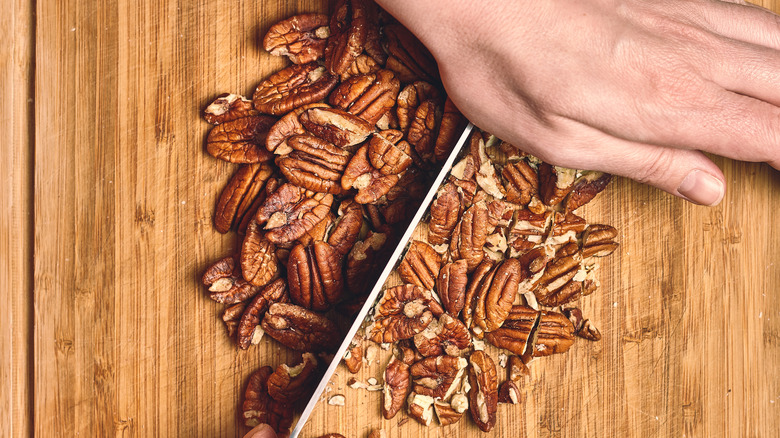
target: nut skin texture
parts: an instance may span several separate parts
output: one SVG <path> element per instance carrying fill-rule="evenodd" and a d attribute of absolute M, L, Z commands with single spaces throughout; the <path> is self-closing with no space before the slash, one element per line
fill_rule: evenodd
<path fill-rule="evenodd" d="M 284 303 L 289 301 L 286 282 L 281 277 L 265 287 L 254 298 L 245 308 L 237 327 L 237 339 L 239 347 L 244 350 L 249 348 L 255 338 L 255 332 L 268 308 L 273 304 L 279 302 Z"/>
<path fill-rule="evenodd" d="M 340 84 L 329 97 L 329 104 L 347 111 L 374 125 L 389 111 L 394 107 L 400 88 L 400 82 L 390 70 L 380 70 L 375 73 L 353 76 Z"/>
<path fill-rule="evenodd" d="M 425 330 L 414 337 L 414 343 L 419 353 L 426 357 L 437 356 L 445 354 L 452 356 L 459 356 L 461 351 L 467 348 L 471 345 L 471 337 L 467 328 L 462 322 L 446 313 L 440 316 L 438 321 L 433 321 Z"/>
<path fill-rule="evenodd" d="M 496 367 L 492 359 L 483 351 L 476 351 L 469 357 L 469 382 L 471 387 L 468 394 L 470 411 L 473 420 L 482 431 L 487 432 L 491 430 L 495 425 L 498 399 L 498 389 Z"/>
<path fill-rule="evenodd" d="M 343 191 L 340 184 L 342 174 L 351 157 L 348 152 L 320 138 L 309 135 L 296 135 L 288 138 L 288 145 L 294 151 L 289 154 L 277 157 L 275 161 L 281 172 L 290 182 L 300 187 L 320 193 L 341 194 Z"/>
<path fill-rule="evenodd" d="M 347 257 L 345 277 L 348 290 L 354 295 L 359 296 L 363 296 L 368 294 L 374 279 L 379 275 L 373 267 L 380 263 L 383 257 L 385 245 L 387 242 L 387 235 L 383 233 L 378 233 L 370 232 L 364 240 L 356 242 Z"/>
<path fill-rule="evenodd" d="M 600 224 L 596 224 L 588 226 L 583 235 L 582 240 L 582 254 L 583 258 L 596 257 L 603 257 L 609 255 L 617 249 L 618 245 L 614 240 L 617 236 L 617 230 L 612 226 Z"/>
<path fill-rule="evenodd" d="M 340 344 L 341 336 L 337 326 L 327 318 L 302 307 L 293 304 L 275 303 L 268 310 L 262 322 L 262 327 L 265 333 L 289 348 L 297 351 L 328 352 L 336 350 Z"/>
<path fill-rule="evenodd" d="M 248 227 L 247 232 L 242 243 L 240 261 L 241 259 L 241 269 L 245 280 L 255 286 L 263 286 L 267 284 L 279 275 L 279 268 L 274 246 L 272 242 L 264 238 L 263 233 L 256 221 L 252 221 Z"/>
<path fill-rule="evenodd" d="M 348 355 L 344 359 L 345 366 L 346 366 L 350 373 L 355 374 L 360 371 L 362 367 L 364 354 L 363 344 L 359 343 L 348 350 Z"/>
<path fill-rule="evenodd" d="M 485 335 L 485 339 L 491 344 L 499 348 L 505 349 L 520 357 L 524 357 L 531 353 L 532 332 L 540 315 L 540 312 L 529 307 L 516 305 L 512 309 L 509 314 L 502 327 Z"/>
<path fill-rule="evenodd" d="M 327 108 L 315 107 L 303 111 L 299 117 L 299 121 L 306 130 L 319 137 L 339 147 L 347 147 L 356 145 L 362 142 L 372 133 L 374 128 L 372 124 L 359 117 L 337 108 Z"/>
<path fill-rule="evenodd" d="M 530 371 L 526 364 L 523 362 L 521 357 L 517 355 L 512 355 L 508 358 L 508 362 L 507 369 L 508 379 L 514 382 L 519 382 L 525 378 L 530 377 Z"/>
<path fill-rule="evenodd" d="M 408 142 L 412 145 L 415 151 L 423 160 L 429 162 L 434 160 L 434 151 L 437 129 L 441 122 L 441 110 L 433 100 L 427 100 L 422 102 L 415 112 L 414 117 L 411 121 L 407 133 Z"/>
<path fill-rule="evenodd" d="M 263 40 L 265 50 L 276 56 L 286 56 L 295 64 L 303 64 L 315 61 L 322 57 L 326 45 L 329 32 L 327 28 L 329 17 L 323 14 L 299 14 L 278 22 L 269 29 Z"/>
<path fill-rule="evenodd" d="M 250 376 L 245 392 L 242 408 L 244 421 L 246 426 L 252 428 L 262 423 L 269 424 L 277 434 L 284 434 L 288 432 L 292 423 L 293 415 L 293 411 L 292 407 L 274 400 L 268 395 L 268 391 L 267 380 L 274 370 L 269 366 L 264 366 Z"/>
<path fill-rule="evenodd" d="M 439 90 L 430 83 L 423 81 L 416 81 L 402 88 L 397 98 L 397 107 L 396 111 L 399 127 L 403 132 L 408 132 L 417 112 L 417 110 L 423 102 L 428 101 L 436 103 L 441 99 Z"/>
<path fill-rule="evenodd" d="M 269 377 L 267 383 L 269 396 L 278 402 L 290 405 L 304 398 L 307 393 L 311 391 L 310 387 L 317 375 L 317 360 L 313 354 L 307 352 L 302 355 L 302 362 L 293 367 L 283 364 L 279 365 L 276 369 Z"/>
<path fill-rule="evenodd" d="M 435 162 L 444 162 L 454 147 L 459 137 L 467 125 L 467 120 L 460 112 L 448 96 L 443 107 L 443 112 L 437 137 L 434 146 L 434 158 Z"/>
<path fill-rule="evenodd" d="M 363 226 L 363 210 L 361 206 L 352 200 L 345 200 L 340 204 L 339 209 L 340 215 L 328 239 L 328 243 L 342 256 L 347 256 L 354 246 L 360 236 L 360 232 Z"/>
<path fill-rule="evenodd" d="M 533 346 L 533 356 L 538 357 L 547 356 L 553 354 L 563 353 L 569 349 L 574 341 L 574 328 L 570 320 L 560 313 L 556 312 L 541 311 L 540 318 Z"/>
<path fill-rule="evenodd" d="M 236 261 L 234 257 L 230 256 L 218 261 L 204 272 L 202 279 L 204 285 L 209 286 L 210 298 L 219 303 L 228 304 L 232 304 L 242 302 L 251 298 L 260 292 L 260 288 L 249 283 L 242 277 L 240 266 Z"/>
<path fill-rule="evenodd" d="M 537 173 L 525 160 L 521 160 L 505 165 L 502 171 L 502 176 L 505 182 L 505 190 L 507 193 L 507 201 L 515 203 L 524 206 L 528 205 L 533 197 L 538 197 L 538 178 Z"/>
<path fill-rule="evenodd" d="M 225 323 L 228 333 L 228 337 L 232 338 L 235 334 L 241 317 L 246 307 L 246 303 L 240 302 L 235 304 L 231 305 L 225 309 L 223 313 L 222 318 Z"/>
<path fill-rule="evenodd" d="M 401 408 L 409 393 L 411 385 L 409 365 L 393 357 L 387 366 L 384 373 L 384 386 L 383 391 L 382 414 L 385 419 L 392 419 L 398 412 Z"/>
<path fill-rule="evenodd" d="M 463 207 L 457 186 L 451 182 L 446 184 L 438 191 L 436 199 L 433 202 L 430 208 L 429 233 L 429 242 L 434 245 L 439 245 L 448 243 L 453 231 L 456 227 L 463 211 Z"/>
<path fill-rule="evenodd" d="M 483 200 L 474 204 L 465 211 L 454 231 L 450 243 L 450 253 L 454 259 L 465 259 L 468 266 L 468 272 L 473 271 L 482 261 L 484 257 L 483 247 L 489 234 L 493 231 L 488 222 L 488 218 L 489 214 L 487 205 Z"/>
<path fill-rule="evenodd" d="M 353 199 L 360 204 L 371 204 L 377 202 L 380 198 L 388 193 L 400 180 L 400 175 L 384 175 L 379 171 L 371 166 L 368 157 L 368 145 L 363 145 L 355 154 L 345 169 L 341 182 L 342 187 L 346 190 L 353 189 L 357 189 L 357 193 Z"/>
<path fill-rule="evenodd" d="M 345 72 L 340 75 L 341 81 L 346 81 L 353 76 L 374 73 L 382 69 L 382 63 L 379 63 L 370 56 L 366 54 L 360 54 L 350 65 Z"/>
<path fill-rule="evenodd" d="M 599 193 L 605 189 L 612 179 L 612 175 L 600 172 L 586 172 L 583 176 L 576 181 L 571 191 L 563 203 L 565 211 L 573 211 L 586 204 L 592 200 Z"/>
<path fill-rule="evenodd" d="M 261 113 L 280 116 L 304 105 L 324 99 L 336 85 L 339 78 L 328 73 L 315 62 L 303 64 L 294 64 L 272 75 L 258 86 L 253 96 L 254 107 Z"/>
<path fill-rule="evenodd" d="M 275 192 L 268 196 L 265 202 L 258 210 L 254 219 L 260 224 L 265 226 L 267 239 L 275 244 L 279 244 L 291 242 L 299 238 L 326 218 L 329 213 L 333 200 L 333 195 L 308 191 L 303 188 L 288 183 L 279 187 Z"/>
<path fill-rule="evenodd" d="M 292 150 L 287 143 L 287 140 L 294 135 L 299 135 L 308 133 L 300 122 L 299 117 L 306 110 L 314 108 L 330 108 L 327 104 L 317 102 L 301 106 L 283 116 L 275 123 L 269 129 L 266 139 L 265 144 L 267 150 L 277 155 L 284 155 L 290 153 Z"/>
<path fill-rule="evenodd" d="M 459 385 L 458 376 L 467 366 L 467 360 L 455 356 L 441 355 L 442 356 L 427 357 L 413 364 L 410 368 L 410 373 L 413 385 L 411 390 L 415 393 L 435 398 L 443 398 L 451 392 L 453 385 Z"/>
<path fill-rule="evenodd" d="M 501 327 L 509 314 L 516 297 L 521 276 L 520 263 L 515 259 L 507 259 L 495 266 L 486 276 L 478 290 L 474 311 L 474 324 L 485 332 L 493 331 Z"/>
<path fill-rule="evenodd" d="M 385 25 L 384 32 L 386 45 L 389 55 L 386 63 L 387 68 L 396 72 L 401 82 L 408 83 L 417 80 L 422 80 L 430 82 L 438 80 L 438 68 L 432 55 L 412 33 L 402 26 L 397 24 Z"/>
<path fill-rule="evenodd" d="M 383 296 L 375 307 L 375 322 L 370 331 L 369 339 L 378 343 L 394 342 L 411 338 L 425 329 L 436 316 L 441 315 L 444 311 L 433 298 L 429 291 L 415 285 L 407 284 L 386 289 Z"/>
<path fill-rule="evenodd" d="M 296 304 L 315 311 L 324 311 L 328 310 L 341 299 L 344 291 L 342 273 L 342 256 L 326 242 L 316 241 L 309 245 L 298 245 L 290 252 L 287 267 L 291 299 Z"/>
<path fill-rule="evenodd" d="M 562 313 L 567 317 L 572 324 L 576 335 L 582 338 L 593 341 L 598 341 L 602 338 L 600 331 L 587 319 L 583 317 L 582 312 L 579 308 L 573 307 L 575 308 L 562 309 Z"/>
<path fill-rule="evenodd" d="M 573 170 L 554 166 L 548 163 L 543 162 L 538 165 L 538 172 L 539 192 L 543 203 L 549 206 L 553 206 L 561 203 L 574 188 L 574 180 L 568 181 L 562 177 L 562 172 L 573 172 Z"/>
<path fill-rule="evenodd" d="M 225 93 L 218 96 L 204 111 L 203 115 L 205 120 L 212 125 L 217 125 L 241 118 L 260 115 L 253 107 L 252 101 L 247 99 L 243 96 L 234 94 Z"/>
<path fill-rule="evenodd" d="M 256 163 L 268 161 L 273 157 L 266 149 L 262 147 L 265 143 L 267 133 L 271 126 L 276 122 L 275 118 L 264 115 L 256 115 L 239 118 L 220 124 L 211 129 L 206 140 L 206 149 L 209 154 L 216 158 L 233 163 Z"/>
<path fill-rule="evenodd" d="M 364 0 L 339 0 L 336 4 L 330 19 L 330 29 L 331 35 L 325 49 L 325 65 L 332 74 L 337 75 L 343 74 L 362 51 L 366 41 L 367 31 L 367 12 Z"/>
<path fill-rule="evenodd" d="M 474 323 L 475 313 L 479 300 L 481 287 L 483 283 L 490 273 L 494 266 L 492 260 L 483 260 L 477 267 L 472 274 L 465 293 L 465 303 L 461 316 L 462 320 L 468 328 L 477 327 Z M 482 331 L 477 331 L 476 336 L 479 337 L 483 336 Z"/>
<path fill-rule="evenodd" d="M 413 162 L 411 155 L 411 145 L 403 139 L 403 132 L 396 130 L 385 130 L 374 134 L 369 141 L 368 157 L 371 165 L 384 175 L 400 174 L 411 166 Z"/>
<path fill-rule="evenodd" d="M 463 308 L 465 304 L 466 291 L 468 283 L 467 264 L 465 260 L 459 260 L 444 265 L 440 271 L 436 283 L 436 289 L 446 311 L 456 318 Z"/>
<path fill-rule="evenodd" d="M 401 278 L 405 283 L 409 283 L 417 285 L 426 289 L 433 289 L 441 267 L 441 257 L 431 246 L 424 242 L 416 240 L 411 243 L 408 250 L 398 268 L 398 272 Z"/>

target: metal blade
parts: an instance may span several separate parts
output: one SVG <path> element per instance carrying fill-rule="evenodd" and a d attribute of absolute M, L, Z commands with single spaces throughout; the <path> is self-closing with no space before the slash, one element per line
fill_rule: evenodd
<path fill-rule="evenodd" d="M 473 127 L 472 123 L 468 124 L 461 136 L 442 167 L 394 251 L 356 318 L 326 371 L 288 438 L 297 438 L 301 432 L 329 381 L 366 317 L 378 298 L 389 275 L 395 268 L 397 263 L 405 252 L 408 243 L 416 227 L 427 211 L 429 206 L 437 192 L 439 187 L 449 172 L 464 145 L 468 142 L 469 135 Z"/>

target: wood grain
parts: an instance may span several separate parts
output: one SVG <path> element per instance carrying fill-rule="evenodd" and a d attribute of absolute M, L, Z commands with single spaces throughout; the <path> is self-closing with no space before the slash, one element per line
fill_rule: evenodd
<path fill-rule="evenodd" d="M 242 353 L 228 340 L 218 316 L 222 308 L 206 298 L 197 278 L 210 262 L 238 248 L 237 238 L 217 234 L 210 223 L 216 197 L 235 167 L 208 157 L 203 143 L 208 127 L 198 113 L 220 92 L 250 93 L 258 82 L 285 63 L 262 52 L 257 41 L 271 23 L 297 12 L 326 10 L 321 1 L 38 0 L 34 13 L 19 0 L 0 20 L 3 29 L 31 38 L 2 48 L 3 89 L 2 135 L 9 147 L 0 152 L 0 171 L 9 182 L 0 193 L 4 206 L 18 206 L 0 217 L 1 299 L 4 304 L 0 321 L 0 436 L 42 435 L 87 436 L 240 436 L 239 404 L 246 377 L 258 366 L 291 360 L 291 355 L 271 340 Z M 542 437 L 773 436 L 780 427 L 780 274 L 780 229 L 771 206 L 780 205 L 780 174 L 767 166 L 718 159 L 731 188 L 720 207 L 697 207 L 629 181 L 619 180 L 583 213 L 590 221 L 614 224 L 621 232 L 621 249 L 601 266 L 602 290 L 582 306 L 605 335 L 600 343 L 579 343 L 567 354 L 534 362 L 525 406 L 500 408 L 496 436 Z M 385 427 L 393 437 L 475 435 L 469 420 L 453 427 L 424 429 L 413 422 L 381 421 L 378 394 L 344 388 L 347 375 L 342 369 L 332 387 L 347 394 L 347 407 L 319 405 L 305 434 L 336 432 L 363 438 L 371 427 Z M 34 115 L 17 110 L 26 106 L 34 82 Z M 34 195 L 34 225 L 28 216 Z M 25 154 L 34 145 L 34 158 Z M 777 1 L 763 3 L 779 9 Z"/>

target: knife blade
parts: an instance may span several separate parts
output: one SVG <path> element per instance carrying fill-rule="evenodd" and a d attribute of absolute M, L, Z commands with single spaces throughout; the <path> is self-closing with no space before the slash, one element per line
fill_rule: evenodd
<path fill-rule="evenodd" d="M 341 344 L 298 420 L 289 437 L 290 438 L 297 438 L 308 420 L 319 399 L 360 327 L 377 300 L 386 280 L 406 251 L 410 239 L 415 229 L 424 216 L 444 179 L 449 173 L 462 148 L 468 141 L 473 125 L 469 123 L 464 130 L 455 146 L 446 159 L 406 230 L 400 239 L 385 267 L 360 310 Z"/>

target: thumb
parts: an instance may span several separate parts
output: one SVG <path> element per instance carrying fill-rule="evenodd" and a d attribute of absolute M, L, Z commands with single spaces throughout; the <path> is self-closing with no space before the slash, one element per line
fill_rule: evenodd
<path fill-rule="evenodd" d="M 273 429 L 267 424 L 260 424 L 255 427 L 246 434 L 243 438 L 277 438 L 277 435 Z"/>

